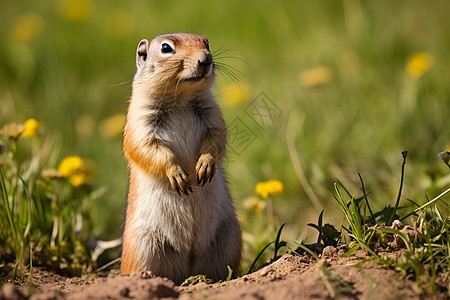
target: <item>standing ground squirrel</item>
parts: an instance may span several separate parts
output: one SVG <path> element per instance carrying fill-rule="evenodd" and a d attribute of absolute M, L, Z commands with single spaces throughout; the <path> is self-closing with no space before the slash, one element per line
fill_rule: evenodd
<path fill-rule="evenodd" d="M 144 39 L 138 45 L 136 58 L 137 72 L 134 78 L 124 134 L 124 153 L 129 163 L 130 179 L 121 266 L 121 273 L 125 274 L 137 271 L 150 271 L 156 275 L 169 277 L 178 284 L 191 275 L 203 274 L 214 280 L 226 279 L 228 266 L 238 273 L 241 254 L 241 234 L 240 229 L 221 165 L 226 151 L 227 131 L 221 112 L 210 90 L 215 76 L 215 67 L 208 41 L 205 37 L 192 34 L 179 33 L 158 36 L 150 42 Z"/>

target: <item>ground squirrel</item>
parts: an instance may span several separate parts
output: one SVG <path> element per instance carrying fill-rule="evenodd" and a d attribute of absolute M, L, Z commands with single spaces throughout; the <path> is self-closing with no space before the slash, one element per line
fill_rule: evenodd
<path fill-rule="evenodd" d="M 145 39 L 139 43 L 136 56 L 137 72 L 134 78 L 124 134 L 124 153 L 129 163 L 130 179 L 122 253 L 121 274 L 148 270 L 156 275 L 169 277 L 178 284 L 191 275 L 203 274 L 214 280 L 226 279 L 228 266 L 238 273 L 241 254 L 241 232 L 228 190 L 221 164 L 225 155 L 227 139 L 226 126 L 220 110 L 210 90 L 215 76 L 215 66 L 206 37 L 191 34 L 179 33 L 158 36 L 150 42 Z"/>

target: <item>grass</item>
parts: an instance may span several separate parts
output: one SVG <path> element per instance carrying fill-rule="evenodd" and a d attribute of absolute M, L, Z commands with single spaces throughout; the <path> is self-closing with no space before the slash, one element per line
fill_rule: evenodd
<path fill-rule="evenodd" d="M 308 1 L 229 1 L 225 3 L 204 5 L 201 0 L 175 4 L 138 1 L 125 5 L 117 1 L 80 1 L 60 0 L 50 3 L 23 0 L 14 2 L 2 1 L 0 7 L 0 63 L 0 128 L 11 122 L 21 123 L 33 116 L 43 124 L 43 130 L 37 139 L 18 139 L 16 145 L 3 135 L 0 140 L 8 149 L 2 154 L 1 251 L 16 260 L 25 259 L 24 266 L 29 266 L 34 253 L 41 253 L 59 267 L 81 271 L 89 264 L 87 240 L 112 240 L 120 237 L 128 179 L 126 163 L 123 158 L 120 131 L 134 73 L 135 49 L 139 40 L 170 31 L 183 31 L 207 34 L 213 51 L 224 52 L 218 62 L 229 67 L 238 78 L 239 85 L 224 72 L 219 74 L 215 90 L 227 123 L 238 126 L 232 128 L 226 166 L 231 191 L 243 224 L 244 250 L 243 270 L 247 270 L 262 248 L 273 240 L 282 221 L 288 224 L 282 233 L 286 240 L 303 240 L 312 234 L 307 224 L 315 221 L 323 208 L 332 224 L 341 224 L 342 213 L 330 194 L 337 179 L 342 183 L 335 195 L 342 203 L 350 201 L 348 212 L 354 227 L 346 228 L 363 243 L 370 244 L 372 233 L 355 220 L 361 208 L 360 222 L 372 225 L 384 218 L 390 223 L 395 212 L 413 212 L 405 221 L 436 205 L 445 221 L 449 208 L 439 199 L 423 209 L 406 199 L 423 199 L 423 195 L 436 195 L 447 189 L 450 179 L 447 167 L 435 155 L 449 149 L 450 137 L 448 97 L 450 82 L 446 63 L 449 59 L 450 43 L 447 37 L 450 21 L 446 16 L 449 6 L 448 1 L 434 1 L 432 5 L 419 0 L 370 2 L 347 0 L 323 3 Z M 94 170 L 91 179 L 79 187 L 72 186 L 68 178 L 43 177 L 42 171 L 57 167 L 65 156 L 79 156 Z M 277 178 L 285 185 L 283 194 L 249 201 L 251 205 L 245 205 L 257 183 Z M 408 163 L 402 191 L 403 200 L 396 204 L 399 193 L 396 185 L 401 158 L 399 152 L 409 149 Z M 78 215 L 82 216 L 83 228 L 81 236 L 74 235 Z M 270 115 L 254 115 L 261 102 Z M 362 195 L 351 200 L 343 186 Z M 264 252 L 259 261 L 267 261 L 272 256 Z M 359 170 L 365 182 L 354 176 Z M 109 256 L 100 265 L 114 258 Z"/>
<path fill-rule="evenodd" d="M 450 190 L 450 188 L 403 217 L 397 217 L 398 205 L 400 201 L 403 182 L 406 154 L 402 153 L 404 158 L 399 193 L 394 207 L 388 219 L 382 217 L 374 226 L 370 227 L 371 223 L 365 222 L 353 198 L 348 203 L 344 201 L 341 192 L 336 188 L 337 195 L 336 199 L 345 215 L 350 226 L 347 234 L 358 243 L 350 252 L 360 247 L 370 254 L 378 263 L 392 266 L 404 275 L 412 274 L 419 286 L 426 281 L 429 294 L 434 292 L 436 276 L 439 272 L 446 279 L 450 274 L 450 259 L 448 248 L 450 223 L 448 217 L 443 217 L 439 209 L 436 205 L 437 201 L 442 199 Z M 387 258 L 386 256 L 380 256 L 375 252 L 378 247 L 386 247 L 385 235 L 396 236 L 402 240 L 406 252 L 398 259 Z M 409 233 L 387 227 L 393 226 L 392 220 L 404 220 L 414 214 L 417 217 L 413 221 L 414 226 Z M 382 216 L 384 209 L 376 214 Z M 373 215 L 366 220 L 374 220 Z M 371 241 L 376 236 L 378 241 Z"/>
<path fill-rule="evenodd" d="M 274 253 L 272 258 L 269 262 L 269 263 L 274 261 L 279 258 L 278 253 L 281 247 L 284 247 L 288 244 L 284 241 L 280 240 L 281 234 L 283 229 L 286 224 L 285 222 L 284 224 L 282 224 L 277 233 L 275 240 L 267 244 L 258 254 L 254 260 L 247 273 L 248 274 L 253 272 L 256 264 L 267 248 L 273 244 L 274 246 Z"/>
<path fill-rule="evenodd" d="M 13 278 L 23 273 L 21 261 L 24 256 L 30 233 L 31 225 L 31 202 L 27 192 L 22 199 L 26 201 L 20 201 L 16 204 L 22 205 L 18 209 L 14 207 L 16 203 L 13 201 L 8 201 L 9 195 L 6 182 L 2 171 L 0 171 L 0 177 L 3 205 L 5 209 L 2 212 L 2 237 L 7 243 L 9 242 L 11 250 L 14 255 L 15 261 L 13 273 Z M 30 255 L 29 265 L 32 270 L 32 259 Z M 19 176 L 21 188 L 24 182 Z M 5 231 L 10 230 L 9 237 L 7 237 Z M 13 213 L 18 210 L 18 214 Z"/>
<path fill-rule="evenodd" d="M 27 269 L 32 272 L 33 261 L 39 265 L 44 265 L 59 272 L 72 275 L 80 275 L 85 272 L 92 270 L 93 266 L 87 251 L 87 244 L 90 238 L 92 219 L 90 213 L 92 203 L 95 199 L 97 192 L 90 190 L 88 185 L 76 188 L 70 184 L 69 178 L 65 178 L 58 174 L 57 170 L 46 164 L 53 154 L 48 145 L 43 145 L 37 133 L 35 137 L 20 137 L 8 139 L 1 154 L 0 183 L 1 205 L 0 214 L 0 244 L 2 256 L 2 272 L 9 273 L 13 278 L 26 279 L 24 275 Z"/>
<path fill-rule="evenodd" d="M 404 275 L 412 274 L 419 286 L 426 281 L 428 293 L 434 293 L 436 274 L 440 273 L 446 279 L 450 274 L 450 258 L 448 250 L 450 222 L 448 216 L 444 218 L 436 205 L 437 201 L 442 199 L 450 190 L 448 189 L 411 212 L 402 217 L 397 216 L 401 196 L 406 160 L 406 153 L 402 152 L 403 158 L 400 187 L 395 205 L 390 211 L 385 209 L 390 207 L 390 205 L 368 217 L 364 216 L 361 212 L 361 208 L 352 197 L 348 203 L 336 185 L 336 199 L 347 220 L 350 227 L 346 230 L 350 239 L 357 242 L 347 254 L 353 253 L 359 247 L 363 249 L 380 264 L 391 266 Z M 396 259 L 381 256 L 376 253 L 377 249 L 387 248 L 386 235 L 400 238 L 406 251 L 400 258 Z M 404 220 L 413 215 L 417 216 L 412 222 L 414 226 L 409 233 L 393 228 L 393 220 Z M 370 207 L 365 194 L 367 207 Z M 443 202 L 447 208 L 449 203 Z M 389 216 L 386 219 L 386 210 Z"/>
<path fill-rule="evenodd" d="M 414 279 L 420 288 L 425 288 L 429 294 L 435 293 L 437 276 L 447 279 L 450 275 L 450 256 L 449 239 L 450 221 L 448 215 L 444 217 L 436 204 L 440 199 L 448 210 L 448 203 L 443 201 L 444 196 L 450 192 L 450 188 L 446 190 L 434 198 L 402 217 L 398 216 L 401 210 L 399 206 L 402 196 L 403 179 L 405 174 L 406 153 L 404 150 L 399 192 L 393 208 L 389 204 L 379 211 L 372 211 L 365 190 L 363 180 L 359 174 L 364 195 L 356 200 L 343 185 L 342 187 L 350 199 L 346 199 L 339 186 L 335 184 L 335 199 L 346 219 L 347 225 L 342 224 L 342 232 L 336 235 L 336 231 L 325 231 L 326 226 L 323 225 L 323 209 L 319 216 L 317 224 L 308 224 L 319 232 L 317 243 L 308 245 L 303 242 L 294 252 L 302 251 L 318 259 L 316 252 L 320 255 L 322 248 L 316 245 L 329 246 L 337 246 L 346 243 L 350 249 L 340 256 L 345 257 L 352 256 L 358 249 L 362 249 L 370 256 L 354 266 L 360 267 L 367 262 L 375 260 L 378 264 L 393 268 L 404 276 L 409 276 Z M 249 269 L 249 273 L 255 270 L 255 266 L 265 250 L 274 244 L 274 256 L 268 262 L 269 264 L 279 258 L 278 254 L 281 247 L 289 246 L 293 244 L 280 240 L 281 232 L 286 224 L 283 224 L 277 232 L 276 239 L 262 248 Z M 333 278 L 333 274 L 323 265 L 318 266 L 322 274 L 318 279 L 324 281 L 326 287 L 332 295 L 339 293 L 330 282 L 334 281 L 341 282 L 339 278 Z M 387 250 L 397 250 L 406 249 L 397 259 L 383 254 Z M 410 221 L 415 227 L 406 226 L 399 221 L 411 218 L 414 214 L 414 219 Z M 366 208 L 371 214 L 366 216 Z M 348 292 L 349 285 L 346 286 Z"/>

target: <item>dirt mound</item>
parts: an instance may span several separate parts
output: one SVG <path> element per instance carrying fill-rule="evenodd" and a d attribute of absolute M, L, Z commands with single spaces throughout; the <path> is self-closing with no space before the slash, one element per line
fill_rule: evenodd
<path fill-rule="evenodd" d="M 433 295 L 418 287 L 414 281 L 402 277 L 398 272 L 369 262 L 359 267 L 353 266 L 364 258 L 368 258 L 361 252 L 357 252 L 354 256 L 347 258 L 340 258 L 332 250 L 329 256 L 316 261 L 307 256 L 286 254 L 275 262 L 253 273 L 231 281 L 213 284 L 202 283 L 188 287 L 175 286 L 173 282 L 165 278 L 155 277 L 147 273 L 136 273 L 129 275 L 114 275 L 89 281 L 73 278 L 66 278 L 38 269 L 33 276 L 33 282 L 35 289 L 33 293 L 24 287 L 16 287 L 11 284 L 4 284 L 0 289 L 0 299 L 136 299 L 179 299 L 183 300 L 198 299 L 325 299 L 333 298 L 352 299 L 448 299 L 448 284 L 443 280 L 438 280 L 438 285 Z"/>

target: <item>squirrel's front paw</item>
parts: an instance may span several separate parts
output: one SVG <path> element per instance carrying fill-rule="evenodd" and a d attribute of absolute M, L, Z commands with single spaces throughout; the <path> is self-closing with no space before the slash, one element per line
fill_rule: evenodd
<path fill-rule="evenodd" d="M 167 176 L 170 182 L 172 189 L 176 191 L 180 196 L 182 191 L 184 194 L 188 195 L 188 191 L 192 192 L 192 189 L 188 183 L 188 175 L 179 165 L 173 164 L 175 165 L 170 166 L 167 171 Z"/>
<path fill-rule="evenodd" d="M 203 187 L 209 180 L 209 183 L 212 179 L 215 173 L 215 164 L 214 159 L 212 155 L 207 153 L 208 154 L 202 154 L 199 159 L 196 166 L 197 182 L 197 184 L 202 184 Z"/>

